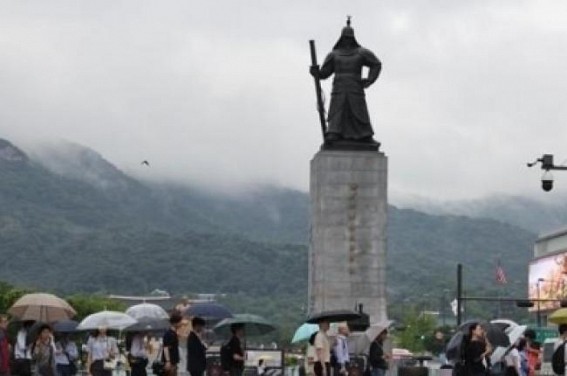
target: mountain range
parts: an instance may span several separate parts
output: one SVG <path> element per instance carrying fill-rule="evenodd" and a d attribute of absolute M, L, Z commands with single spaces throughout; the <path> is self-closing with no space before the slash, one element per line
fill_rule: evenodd
<path fill-rule="evenodd" d="M 238 195 L 228 195 L 172 183 L 141 181 L 125 174 L 93 149 L 70 143 L 53 144 L 27 153 L 7 140 L 0 139 L 0 236 L 0 277 L 10 283 L 65 293 L 90 292 L 141 294 L 159 288 L 177 294 L 192 292 L 219 292 L 248 297 L 285 297 L 301 304 L 305 301 L 307 286 L 307 248 L 309 229 L 309 198 L 307 193 L 275 186 L 262 186 Z M 426 296 L 439 298 L 443 294 L 454 295 L 457 262 L 465 264 L 465 288 L 496 289 L 494 273 L 497 261 L 501 260 L 509 281 L 506 291 L 510 294 L 523 294 L 526 290 L 528 263 L 532 256 L 537 230 L 523 212 L 503 203 L 497 214 L 484 212 L 448 214 L 438 210 L 420 211 L 389 206 L 387 272 L 388 292 L 391 302 L 417 301 Z"/>

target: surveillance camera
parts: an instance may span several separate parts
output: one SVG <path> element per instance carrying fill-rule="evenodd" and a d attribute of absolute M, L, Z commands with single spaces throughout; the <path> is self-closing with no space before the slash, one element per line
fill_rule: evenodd
<path fill-rule="evenodd" d="M 542 189 L 547 192 L 551 191 L 553 188 L 553 180 L 542 180 Z"/>

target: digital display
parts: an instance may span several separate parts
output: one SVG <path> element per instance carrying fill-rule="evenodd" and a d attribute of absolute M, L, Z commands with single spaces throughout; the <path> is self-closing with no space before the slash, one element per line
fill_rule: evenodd
<path fill-rule="evenodd" d="M 554 299 L 563 300 L 567 295 L 567 250 L 532 261 L 529 266 L 529 299 Z M 541 302 L 539 306 L 541 310 L 546 310 L 555 309 L 560 307 L 560 302 Z M 539 308 L 536 301 L 533 307 L 529 309 L 534 312 Z"/>

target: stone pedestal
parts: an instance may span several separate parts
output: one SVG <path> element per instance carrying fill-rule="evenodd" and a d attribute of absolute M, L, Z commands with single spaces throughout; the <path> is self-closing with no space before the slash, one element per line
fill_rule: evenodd
<path fill-rule="evenodd" d="M 386 319 L 386 299 L 385 276 L 386 252 L 387 186 L 387 158 L 383 153 L 368 151 L 341 151 L 324 150 L 317 153 L 311 162 L 310 194 L 311 198 L 311 233 L 309 259 L 309 305 L 310 313 L 337 309 L 355 309 L 357 304 L 363 304 L 365 313 L 369 314 L 371 324 Z"/>

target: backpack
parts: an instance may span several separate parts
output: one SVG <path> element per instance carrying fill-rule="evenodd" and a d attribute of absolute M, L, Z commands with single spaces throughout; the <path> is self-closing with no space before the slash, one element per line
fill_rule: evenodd
<path fill-rule="evenodd" d="M 233 361 L 233 354 L 232 349 L 230 345 L 230 341 L 223 344 L 220 349 L 220 358 L 221 368 L 225 371 L 230 371 Z"/>
<path fill-rule="evenodd" d="M 553 372 L 558 375 L 564 375 L 565 373 L 565 345 L 566 341 L 565 341 L 560 345 L 559 345 L 552 355 L 552 359 L 551 360 Z"/>

